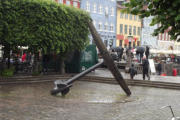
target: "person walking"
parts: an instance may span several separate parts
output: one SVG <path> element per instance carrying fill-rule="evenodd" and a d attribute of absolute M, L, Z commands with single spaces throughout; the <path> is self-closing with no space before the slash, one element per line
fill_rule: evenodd
<path fill-rule="evenodd" d="M 149 47 L 147 45 L 146 48 L 145 54 L 147 59 L 149 58 L 149 52 L 150 54 L 149 50 Z"/>
<path fill-rule="evenodd" d="M 129 70 L 130 75 L 131 79 L 132 81 L 134 77 L 136 74 L 137 76 L 137 71 L 134 66 L 134 64 L 132 64 Z"/>
<path fill-rule="evenodd" d="M 143 64 L 142 62 L 143 70 L 143 80 L 145 80 L 145 76 L 149 77 L 148 78 L 148 80 L 150 80 L 149 71 L 149 64 L 148 59 L 144 58 L 146 59 L 143 59 Z"/>
<path fill-rule="evenodd" d="M 161 75 L 162 70 L 162 66 L 161 61 L 160 61 L 157 66 L 158 75 Z"/>

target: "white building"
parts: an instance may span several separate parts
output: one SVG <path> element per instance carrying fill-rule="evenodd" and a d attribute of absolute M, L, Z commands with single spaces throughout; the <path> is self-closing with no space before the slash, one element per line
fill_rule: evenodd
<path fill-rule="evenodd" d="M 142 30 L 141 45 L 144 46 L 149 46 L 149 47 L 154 49 L 158 48 L 158 41 L 156 36 L 152 36 L 152 34 L 157 27 L 157 25 L 151 26 L 150 25 L 151 22 L 153 18 L 152 16 L 148 17 L 147 17 L 143 19 L 142 24 Z"/>

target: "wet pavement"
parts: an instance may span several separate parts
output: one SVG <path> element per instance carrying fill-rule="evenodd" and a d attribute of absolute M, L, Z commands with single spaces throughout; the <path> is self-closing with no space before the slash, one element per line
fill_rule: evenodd
<path fill-rule="evenodd" d="M 0 86 L 0 120 L 167 120 L 167 118 L 171 117 L 170 111 L 168 108 L 160 109 L 162 106 L 168 105 L 172 105 L 176 116 L 180 116 L 180 92 L 177 90 L 161 89 L 157 88 L 137 87 L 130 87 L 132 94 L 130 97 L 127 97 L 121 88 L 117 85 L 99 83 L 89 82 L 81 82 L 77 81 L 73 86 L 67 96 L 63 97 L 59 96 L 55 97 L 50 95 L 50 90 L 54 87 L 52 83 L 48 83 L 19 85 L 6 85 Z"/>

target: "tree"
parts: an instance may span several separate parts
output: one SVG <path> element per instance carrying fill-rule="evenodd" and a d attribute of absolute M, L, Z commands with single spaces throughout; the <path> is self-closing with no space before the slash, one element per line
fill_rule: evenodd
<path fill-rule="evenodd" d="M 152 16 L 154 16 L 154 18 L 151 23 L 152 26 L 156 24 L 159 24 L 159 27 L 156 29 L 155 30 L 153 35 L 157 36 L 160 33 L 164 33 L 165 30 L 169 29 L 169 35 L 170 35 L 172 40 L 174 40 L 178 39 L 178 41 L 180 41 L 180 37 L 177 36 L 180 36 L 180 0 L 172 0 L 174 1 L 168 0 L 129 0 L 131 1 L 127 3 L 124 5 L 128 8 L 125 10 L 133 14 L 137 14 L 140 15 L 141 18 Z"/>
<path fill-rule="evenodd" d="M 90 18 L 88 14 L 83 11 L 73 7 L 64 6 L 50 0 L 4 0 L 0 2 L 0 43 L 4 46 L 10 46 L 10 49 L 16 48 L 18 46 L 27 46 L 32 52 L 37 54 L 39 51 L 43 51 L 44 54 L 51 52 L 58 54 L 60 54 L 64 61 L 65 55 L 69 52 L 75 50 L 81 50 L 87 45 L 89 32 L 87 22 Z"/>

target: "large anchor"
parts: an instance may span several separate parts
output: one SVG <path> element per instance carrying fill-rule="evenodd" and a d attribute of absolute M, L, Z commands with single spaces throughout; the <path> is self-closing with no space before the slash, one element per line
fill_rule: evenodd
<path fill-rule="evenodd" d="M 100 53 L 102 56 L 104 60 L 104 62 L 107 66 L 108 68 L 111 72 L 119 84 L 128 96 L 132 95 L 131 94 L 131 92 L 128 87 L 122 76 L 114 62 L 112 58 L 108 52 L 108 51 L 101 39 L 92 22 L 93 21 L 88 21 L 88 25 L 90 30 L 95 43 L 96 44 L 98 49 L 99 49 Z M 85 75 L 98 67 L 104 63 L 102 62 L 99 63 L 88 69 L 77 75 L 66 81 L 58 80 L 55 81 L 55 87 L 51 92 L 52 95 L 55 95 L 61 92 L 62 95 L 64 96 L 69 92 L 70 88 L 71 87 L 73 82 L 82 77 Z"/>

